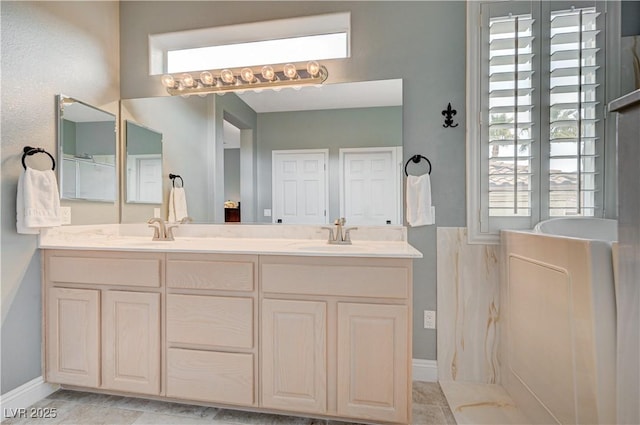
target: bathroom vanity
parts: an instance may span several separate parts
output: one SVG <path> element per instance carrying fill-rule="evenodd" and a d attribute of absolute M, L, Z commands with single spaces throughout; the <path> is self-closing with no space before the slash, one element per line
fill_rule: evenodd
<path fill-rule="evenodd" d="M 70 387 L 243 409 L 379 423 L 409 423 L 411 419 L 411 388 L 412 260 L 422 255 L 404 240 L 364 240 L 344 247 L 326 244 L 319 229 L 308 230 L 313 226 L 307 226 L 305 239 L 266 238 L 180 237 L 171 242 L 152 242 L 150 236 L 121 236 L 121 230 L 90 237 L 59 234 L 41 238 L 44 275 L 44 355 L 47 381 Z"/>

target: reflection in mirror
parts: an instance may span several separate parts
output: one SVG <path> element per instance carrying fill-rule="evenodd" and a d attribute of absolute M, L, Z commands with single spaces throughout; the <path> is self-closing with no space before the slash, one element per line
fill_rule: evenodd
<path fill-rule="evenodd" d="M 112 202 L 116 200 L 116 125 L 115 116 L 76 99 L 58 95 L 58 139 L 60 164 L 59 169 L 59 177 L 61 188 L 61 199 L 78 199 L 90 201 Z"/>
<path fill-rule="evenodd" d="M 241 178 L 241 170 L 240 151 L 241 147 L 240 140 L 241 130 L 225 119 L 223 125 L 224 165 L 224 183 L 225 201 L 224 205 L 225 215 L 225 222 L 242 222 L 241 207 L 241 188 L 240 184 Z"/>
<path fill-rule="evenodd" d="M 125 120 L 126 162 L 126 202 L 131 203 L 143 203 L 162 204 L 162 133 L 143 126 L 131 121 Z"/>
<path fill-rule="evenodd" d="M 179 174 L 184 178 L 189 212 L 195 223 L 218 223 L 238 221 L 245 223 L 277 223 L 275 214 L 277 200 L 273 198 L 273 153 L 279 151 L 306 150 L 327 150 L 326 195 L 319 224 L 347 215 L 351 217 L 350 224 L 356 224 L 358 213 L 372 207 L 365 202 L 373 198 L 356 189 L 358 160 L 364 157 L 369 176 L 373 175 L 369 169 L 379 162 L 372 155 L 381 155 L 393 162 L 386 165 L 387 173 L 398 174 L 391 184 L 396 186 L 388 197 L 394 204 L 385 215 L 375 222 L 368 218 L 361 224 L 402 224 L 401 170 L 394 163 L 401 163 L 402 129 L 402 80 L 392 80 L 331 84 L 299 90 L 266 91 L 203 97 L 193 96 L 186 98 L 179 96 L 121 100 L 122 119 L 131 119 L 163 134 L 163 200 L 161 216 L 167 219 L 167 202 L 171 185 L 167 173 Z M 122 204 L 122 222 L 139 222 L 152 216 L 153 207 L 134 214 L 132 204 Z M 350 167 L 349 182 L 345 182 L 341 168 Z M 358 151 L 344 151 L 342 163 L 340 156 L 343 149 L 358 149 Z M 347 197 L 341 196 L 341 186 Z M 283 223 L 295 222 L 283 218 Z M 345 183 L 353 190 L 345 189 Z"/>

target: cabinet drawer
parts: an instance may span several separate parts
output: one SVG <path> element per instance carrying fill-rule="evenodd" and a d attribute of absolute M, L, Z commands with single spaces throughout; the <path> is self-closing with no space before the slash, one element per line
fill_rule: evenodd
<path fill-rule="evenodd" d="M 254 363 L 252 354 L 227 353 L 179 349 L 168 349 L 167 362 L 167 396 L 200 401 L 248 405 L 254 405 L 254 374 L 253 367 Z"/>
<path fill-rule="evenodd" d="M 225 290 L 252 291 L 254 288 L 254 263 L 250 261 L 234 261 L 230 259 L 210 260 L 204 258 L 191 260 L 183 259 L 169 259 L 167 263 L 167 284 L 170 288 L 193 289 Z"/>
<path fill-rule="evenodd" d="M 376 266 L 376 261 L 372 260 L 371 265 L 325 264 L 313 264 L 308 261 L 304 264 L 282 263 L 262 264 L 261 269 L 262 288 L 264 292 L 318 295 L 405 299 L 409 297 L 410 291 L 409 283 L 410 269 L 400 266 Z"/>
<path fill-rule="evenodd" d="M 157 258 L 98 258 L 67 256 L 52 256 L 48 260 L 48 280 L 52 282 L 130 286 L 151 287 L 160 287 L 161 277 L 161 260 Z"/>
<path fill-rule="evenodd" d="M 171 343 L 197 344 L 222 347 L 253 348 L 253 300 L 249 298 L 219 297 L 209 296 L 168 294 L 167 299 L 167 340 Z"/>

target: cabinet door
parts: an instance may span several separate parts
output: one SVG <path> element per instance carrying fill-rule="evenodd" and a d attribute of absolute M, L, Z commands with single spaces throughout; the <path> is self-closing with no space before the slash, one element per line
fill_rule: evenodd
<path fill-rule="evenodd" d="M 326 411 L 327 397 L 326 330 L 326 303 L 321 302 L 264 299 L 262 306 L 262 324 L 263 328 L 262 347 L 262 399 L 264 407 L 276 408 L 295 411 L 321 413 Z"/>
<path fill-rule="evenodd" d="M 406 422 L 408 418 L 409 361 L 408 356 L 408 307 L 399 305 L 386 305 L 338 303 L 337 375 L 337 389 L 338 413 L 345 416 L 393 422 Z"/>
<path fill-rule="evenodd" d="M 122 291 L 105 291 L 103 298 L 103 374 L 104 388 L 146 394 L 160 394 L 160 293 L 142 293 Z"/>
<path fill-rule="evenodd" d="M 46 341 L 47 361 L 47 380 L 52 383 L 69 384 L 90 387 L 98 387 L 100 383 L 99 352 L 99 343 L 100 327 L 99 290 L 56 288 L 48 288 Z"/>

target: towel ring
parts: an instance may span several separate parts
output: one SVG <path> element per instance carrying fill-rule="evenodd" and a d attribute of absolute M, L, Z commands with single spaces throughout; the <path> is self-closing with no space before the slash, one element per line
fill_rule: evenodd
<path fill-rule="evenodd" d="M 28 146 L 23 147 L 23 153 L 21 161 L 24 169 L 26 170 L 26 166 L 25 161 L 26 156 L 30 156 L 35 154 L 38 153 L 43 153 L 47 154 L 50 158 L 52 162 L 52 170 L 55 170 L 55 167 L 56 163 L 54 158 L 50 153 L 45 150 L 41 148 L 36 148 Z"/>
<path fill-rule="evenodd" d="M 431 174 L 432 167 L 431 163 L 428 158 L 425 157 L 421 155 L 414 155 L 407 161 L 404 168 L 405 176 L 409 176 L 408 175 L 407 167 L 411 161 L 412 161 L 417 164 L 418 163 L 423 159 L 428 163 L 429 167 L 428 174 Z"/>
<path fill-rule="evenodd" d="M 172 187 L 176 188 L 175 187 L 175 179 L 178 178 L 180 179 L 181 183 L 181 187 L 184 187 L 184 182 L 181 176 L 179 175 L 171 174 L 170 172 L 169 177 L 172 181 Z"/>

